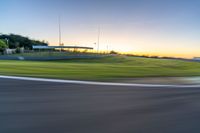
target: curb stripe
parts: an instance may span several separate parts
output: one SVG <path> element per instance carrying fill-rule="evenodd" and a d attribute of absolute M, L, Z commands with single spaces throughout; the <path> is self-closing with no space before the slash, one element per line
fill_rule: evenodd
<path fill-rule="evenodd" d="M 143 84 L 127 83 L 119 83 L 107 82 L 103 82 L 87 81 L 71 80 L 66 80 L 54 79 L 38 78 L 25 77 L 9 76 L 0 76 L 0 78 L 7 79 L 21 80 L 30 81 L 35 81 L 46 82 L 63 83 L 77 84 L 92 85 L 109 86 L 122 86 L 139 87 L 167 87 L 184 88 L 200 88 L 200 85 L 172 85 L 162 84 L 164 85 L 160 84 Z"/>

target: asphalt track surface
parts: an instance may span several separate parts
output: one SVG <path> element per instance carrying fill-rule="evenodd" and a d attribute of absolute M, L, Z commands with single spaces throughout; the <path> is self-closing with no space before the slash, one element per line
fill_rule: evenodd
<path fill-rule="evenodd" d="M 0 79 L 0 133 L 200 133 L 200 87 L 193 88 L 187 87 L 182 88 L 164 87 L 144 87 L 118 86 L 88 85 L 64 83 L 57 83 L 34 81 L 28 81 L 9 79 Z"/>

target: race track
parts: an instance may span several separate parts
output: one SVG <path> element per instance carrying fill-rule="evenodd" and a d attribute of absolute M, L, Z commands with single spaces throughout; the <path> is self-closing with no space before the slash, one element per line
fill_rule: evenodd
<path fill-rule="evenodd" d="M 200 88 L 181 87 L 177 88 L 169 87 L 144 87 L 122 86 L 91 85 L 62 83 L 57 83 L 34 81 L 30 81 L 0 78 L 0 133 L 200 133 Z"/>

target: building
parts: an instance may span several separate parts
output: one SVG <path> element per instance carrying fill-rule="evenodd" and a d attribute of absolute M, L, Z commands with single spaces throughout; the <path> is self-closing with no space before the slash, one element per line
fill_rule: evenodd
<path fill-rule="evenodd" d="M 200 57 L 194 57 L 193 60 L 198 61 L 200 61 Z"/>
<path fill-rule="evenodd" d="M 5 49 L 4 52 L 4 54 L 8 55 L 16 53 L 16 49 Z"/>
<path fill-rule="evenodd" d="M 4 50 L 4 54 L 8 55 L 18 53 L 24 53 L 24 48 L 22 47 L 23 48 L 11 49 L 8 48 Z"/>
<path fill-rule="evenodd" d="M 92 47 L 88 47 L 76 46 L 45 46 L 35 45 L 37 46 L 32 46 L 33 50 L 48 50 L 63 49 L 75 49 L 88 50 L 92 50 L 93 48 Z"/>

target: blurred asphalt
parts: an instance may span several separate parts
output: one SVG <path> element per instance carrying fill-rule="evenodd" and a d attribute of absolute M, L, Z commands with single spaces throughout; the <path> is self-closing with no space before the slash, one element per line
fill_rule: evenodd
<path fill-rule="evenodd" d="M 57 83 L 15 80 L 5 79 L 0 79 L 0 133 L 200 133 L 200 88 L 154 88 L 150 87 L 146 88 L 142 87 L 131 87 L 109 86 L 87 85 Z"/>

